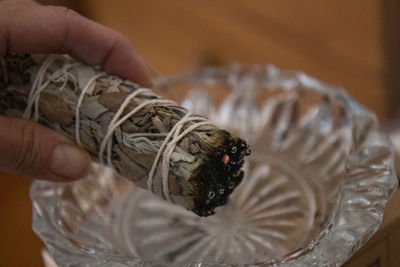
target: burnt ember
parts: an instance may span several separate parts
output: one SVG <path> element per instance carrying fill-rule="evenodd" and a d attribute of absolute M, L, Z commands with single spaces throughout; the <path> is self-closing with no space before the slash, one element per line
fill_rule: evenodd
<path fill-rule="evenodd" d="M 215 208 L 226 204 L 229 196 L 240 183 L 243 179 L 245 173 L 241 170 L 243 166 L 245 156 L 250 155 L 251 151 L 248 145 L 242 140 L 238 138 L 233 138 L 230 136 L 223 144 L 214 151 L 216 152 L 208 156 L 209 160 L 203 165 L 199 173 L 201 186 L 199 197 L 195 199 L 195 209 L 193 210 L 197 215 L 205 217 L 215 214 Z"/>

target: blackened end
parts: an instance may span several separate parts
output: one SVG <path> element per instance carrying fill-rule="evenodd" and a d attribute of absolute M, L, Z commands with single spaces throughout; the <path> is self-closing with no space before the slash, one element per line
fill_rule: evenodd
<path fill-rule="evenodd" d="M 243 179 L 244 174 L 241 169 L 243 166 L 245 156 L 250 155 L 251 151 L 245 141 L 233 136 L 226 132 L 226 138 L 221 146 L 220 146 L 210 155 L 208 155 L 208 161 L 200 168 L 198 173 L 200 186 L 197 199 L 195 197 L 195 207 L 193 211 L 200 216 L 206 217 L 215 214 L 215 208 L 226 204 L 228 200 L 228 197 Z"/>

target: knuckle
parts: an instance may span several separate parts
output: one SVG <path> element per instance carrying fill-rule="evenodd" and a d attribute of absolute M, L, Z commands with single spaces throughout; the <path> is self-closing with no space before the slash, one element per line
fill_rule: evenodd
<path fill-rule="evenodd" d="M 35 144 L 36 140 L 39 136 L 37 132 L 37 128 L 35 124 L 31 122 L 27 122 L 22 125 L 20 132 L 20 141 L 18 146 L 15 152 L 14 158 L 12 166 L 14 169 L 23 172 L 35 171 L 35 167 L 39 160 L 38 153 Z"/>

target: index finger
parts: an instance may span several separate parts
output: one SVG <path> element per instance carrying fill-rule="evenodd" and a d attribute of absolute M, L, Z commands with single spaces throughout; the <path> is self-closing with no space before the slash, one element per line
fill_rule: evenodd
<path fill-rule="evenodd" d="M 144 63 L 140 57 L 134 50 L 129 40 L 121 34 L 86 18 L 71 10 L 63 7 L 51 6 L 41 6 L 33 2 L 27 1 L 20 2 L 10 1 L 0 2 L 0 52 L 3 57 L 6 52 L 25 53 L 67 53 L 79 60 L 85 63 L 93 65 L 101 64 L 107 72 L 146 85 L 150 83 L 149 75 Z"/>

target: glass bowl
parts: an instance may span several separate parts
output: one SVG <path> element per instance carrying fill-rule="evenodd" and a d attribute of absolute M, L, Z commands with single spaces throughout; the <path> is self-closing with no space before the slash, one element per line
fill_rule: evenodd
<path fill-rule="evenodd" d="M 387 201 L 397 186 L 397 180 L 394 169 L 394 154 L 389 140 L 380 129 L 375 115 L 351 99 L 344 90 L 322 83 L 299 72 L 281 71 L 272 66 L 242 66 L 237 64 L 229 67 L 207 67 L 188 74 L 155 80 L 155 90 L 162 95 L 180 102 L 185 107 L 208 117 L 221 128 L 225 128 L 246 139 L 251 146 L 252 153 L 245 162 L 245 178 L 231 196 L 227 205 L 217 208 L 215 215 L 204 218 L 162 200 L 115 174 L 112 170 L 95 164 L 93 173 L 83 180 L 67 184 L 37 181 L 31 186 L 31 197 L 33 204 L 33 228 L 45 243 L 50 254 L 59 266 L 209 266 L 254 264 L 254 266 L 339 266 L 361 247 L 379 228 Z"/>

